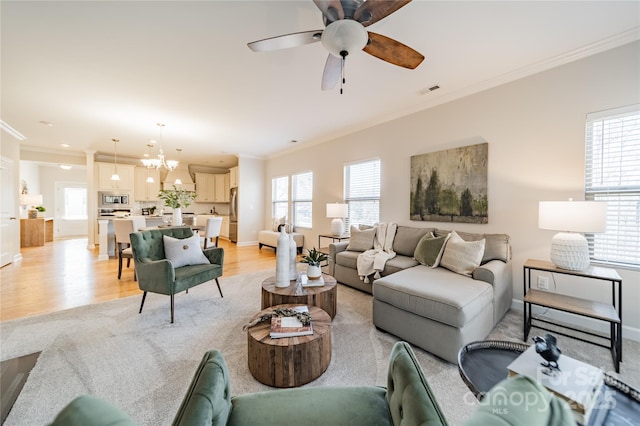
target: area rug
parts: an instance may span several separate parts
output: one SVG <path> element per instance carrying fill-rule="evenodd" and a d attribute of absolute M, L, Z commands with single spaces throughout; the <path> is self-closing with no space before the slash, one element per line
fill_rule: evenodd
<path fill-rule="evenodd" d="M 142 313 L 138 314 L 141 295 L 35 317 L 0 323 L 1 360 L 41 351 L 38 361 L 4 425 L 45 425 L 68 403 L 79 394 L 92 394 L 112 402 L 126 412 L 140 425 L 170 425 L 204 351 L 214 348 L 222 351 L 229 365 L 232 395 L 272 389 L 254 380 L 247 367 L 247 337 L 242 328 L 260 308 L 261 282 L 274 272 L 266 271 L 220 279 L 224 299 L 220 297 L 213 281 L 176 296 L 175 323 L 170 325 L 169 297 L 149 293 Z M 321 377 L 306 386 L 386 385 L 387 363 L 391 348 L 398 338 L 378 330 L 372 325 L 371 296 L 339 284 L 337 314 L 332 324 L 332 358 L 329 368 Z M 459 424 L 471 415 L 477 403 L 460 378 L 456 367 L 414 346 L 417 357 L 450 424 Z M 489 337 L 521 342 L 522 320 L 520 313 L 510 312 Z M 630 384 L 637 381 L 638 345 L 625 340 L 625 359 L 622 378 Z M 604 349 L 587 349 L 579 344 L 572 345 L 571 350 L 588 351 L 592 363 L 611 371 L 610 354 Z"/>

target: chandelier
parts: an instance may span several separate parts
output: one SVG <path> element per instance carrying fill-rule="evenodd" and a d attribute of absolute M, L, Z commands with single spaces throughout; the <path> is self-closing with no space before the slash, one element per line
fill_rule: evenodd
<path fill-rule="evenodd" d="M 172 171 L 178 166 L 178 161 L 174 160 L 167 160 L 165 157 L 162 146 L 162 137 L 163 129 L 165 125 L 162 123 L 156 123 L 160 128 L 160 145 L 159 152 L 156 158 L 149 158 L 141 159 L 141 161 L 145 167 L 150 168 L 154 168 L 158 169 L 161 167 L 165 167 L 167 170 Z"/>

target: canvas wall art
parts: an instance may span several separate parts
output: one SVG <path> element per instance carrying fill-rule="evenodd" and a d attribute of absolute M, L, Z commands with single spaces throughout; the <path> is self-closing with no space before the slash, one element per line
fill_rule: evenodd
<path fill-rule="evenodd" d="M 486 224 L 488 220 L 487 175 L 488 171 L 488 143 L 482 143 L 458 148 L 412 156 L 410 174 L 410 219 L 416 221 L 429 221 Z"/>

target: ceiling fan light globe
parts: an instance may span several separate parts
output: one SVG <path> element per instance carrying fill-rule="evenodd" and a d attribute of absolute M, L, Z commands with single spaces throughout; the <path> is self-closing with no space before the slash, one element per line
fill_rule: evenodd
<path fill-rule="evenodd" d="M 368 33 L 362 24 L 356 21 L 349 19 L 344 19 L 333 22 L 326 27 L 322 34 L 321 41 L 325 48 L 333 55 L 339 57 L 343 56 L 342 52 L 351 53 L 362 49 L 367 45 L 368 39 Z"/>

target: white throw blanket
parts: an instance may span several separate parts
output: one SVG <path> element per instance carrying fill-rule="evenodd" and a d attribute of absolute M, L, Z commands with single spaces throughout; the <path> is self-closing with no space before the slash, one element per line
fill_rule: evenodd
<path fill-rule="evenodd" d="M 357 269 L 360 279 L 366 283 L 370 283 L 369 275 L 374 274 L 374 279 L 380 278 L 380 272 L 384 269 L 386 262 L 390 259 L 394 258 L 396 254 L 393 250 L 393 242 L 397 227 L 397 223 L 380 223 L 375 225 L 376 232 L 374 240 L 373 249 L 368 250 L 358 255 L 357 262 Z"/>

